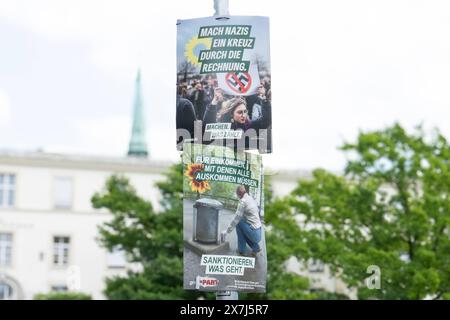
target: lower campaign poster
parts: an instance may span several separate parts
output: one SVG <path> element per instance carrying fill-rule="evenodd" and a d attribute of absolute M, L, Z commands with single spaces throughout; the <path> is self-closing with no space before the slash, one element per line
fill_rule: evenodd
<path fill-rule="evenodd" d="M 263 219 L 264 214 L 263 197 L 263 170 L 261 156 L 243 151 L 238 153 L 227 147 L 212 145 L 190 144 L 186 143 L 184 147 L 183 160 L 183 182 L 184 198 L 183 202 L 184 250 L 184 289 L 214 291 L 265 292 L 266 285 L 267 263 Z"/>

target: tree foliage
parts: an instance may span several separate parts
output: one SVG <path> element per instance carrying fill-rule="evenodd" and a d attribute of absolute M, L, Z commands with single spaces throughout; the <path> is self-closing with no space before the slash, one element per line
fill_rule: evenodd
<path fill-rule="evenodd" d="M 278 224 L 283 226 L 282 232 L 287 240 L 286 249 L 290 248 L 299 259 L 317 258 L 329 265 L 333 273 L 339 276 L 349 285 L 357 289 L 359 298 L 400 299 L 447 298 L 450 292 L 450 242 L 449 238 L 450 214 L 450 147 L 445 138 L 437 132 L 429 138 L 419 126 L 413 134 L 409 134 L 398 124 L 384 130 L 365 133 L 360 133 L 355 143 L 347 143 L 341 148 L 349 156 L 343 177 L 320 169 L 314 170 L 312 180 L 301 180 L 291 195 L 273 205 L 278 209 L 272 213 Z M 367 268 L 373 264 L 381 269 L 381 289 L 369 289 L 364 280 L 368 277 Z"/>
<path fill-rule="evenodd" d="M 92 201 L 94 208 L 106 208 L 112 215 L 112 219 L 99 227 L 99 240 L 102 245 L 109 250 L 118 249 L 125 251 L 129 260 L 137 265 L 137 270 L 128 271 L 126 278 L 118 276 L 107 279 L 105 294 L 109 299 L 192 299 L 204 295 L 196 292 L 183 290 L 182 279 L 183 272 L 182 219 L 182 184 L 181 165 L 177 165 L 170 168 L 166 180 L 158 183 L 158 187 L 162 194 L 162 212 L 156 213 L 151 203 L 141 198 L 125 177 L 113 176 L 108 179 L 104 191 L 93 196 Z"/>
<path fill-rule="evenodd" d="M 92 299 L 91 295 L 85 293 L 77 292 L 53 292 L 49 293 L 42 293 L 36 294 L 33 298 L 33 300 L 92 300 Z"/>

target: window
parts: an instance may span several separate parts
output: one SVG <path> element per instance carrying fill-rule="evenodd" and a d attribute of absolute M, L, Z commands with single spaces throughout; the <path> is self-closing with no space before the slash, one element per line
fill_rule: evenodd
<path fill-rule="evenodd" d="M 107 255 L 107 266 L 110 268 L 125 268 L 126 264 L 126 260 L 125 253 L 124 251 L 117 248 L 114 248 L 112 252 L 108 252 Z"/>
<path fill-rule="evenodd" d="M 9 266 L 11 265 L 12 255 L 12 234 L 8 233 L 0 233 L 0 266 Z"/>
<path fill-rule="evenodd" d="M 0 300 L 5 300 L 12 299 L 13 297 L 13 290 L 11 286 L 6 283 L 2 282 L 0 282 Z"/>
<path fill-rule="evenodd" d="M 15 175 L 11 174 L 6 174 L 0 173 L 0 207 L 13 207 L 15 198 L 14 200 Z"/>
<path fill-rule="evenodd" d="M 51 291 L 54 292 L 67 292 L 68 290 L 68 289 L 67 285 L 59 284 L 61 285 L 54 285 L 51 287 Z"/>
<path fill-rule="evenodd" d="M 71 209 L 72 205 L 73 186 L 72 179 L 68 177 L 56 177 L 54 181 L 54 204 L 55 208 Z"/>
<path fill-rule="evenodd" d="M 68 265 L 69 261 L 69 255 L 70 237 L 56 236 L 53 239 L 53 264 L 56 266 L 60 267 L 64 267 Z"/>

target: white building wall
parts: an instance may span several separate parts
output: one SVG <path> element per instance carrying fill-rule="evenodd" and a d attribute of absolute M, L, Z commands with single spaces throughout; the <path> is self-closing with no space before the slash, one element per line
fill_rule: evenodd
<path fill-rule="evenodd" d="M 73 184 L 73 202 L 72 211 L 83 212 L 88 212 L 92 211 L 91 197 L 96 192 L 102 191 L 106 181 L 112 174 L 124 175 L 129 178 L 132 185 L 135 187 L 138 194 L 145 199 L 149 200 L 155 205 L 159 204 L 161 197 L 156 187 L 155 183 L 164 179 L 163 174 L 131 173 L 102 171 L 46 168 L 33 168 L 14 166 L 0 165 L 0 172 L 11 173 L 16 175 L 16 192 L 15 207 L 25 210 L 54 210 L 54 179 L 57 177 L 67 177 L 72 178 Z"/>
<path fill-rule="evenodd" d="M 5 267 L 0 265 L 0 278 L 12 278 L 19 285 L 21 293 L 17 298 L 32 299 L 35 294 L 50 292 L 52 285 L 67 285 L 67 281 L 71 276 L 69 267 L 74 265 L 80 272 L 80 291 L 91 294 L 94 299 L 104 299 L 103 291 L 105 286 L 105 278 L 117 274 L 125 274 L 126 268 L 109 268 L 107 264 L 107 252 L 97 243 L 98 227 L 111 217 L 106 210 L 96 210 L 92 208 L 91 198 L 94 193 L 103 190 L 106 180 L 113 172 L 127 176 L 139 195 L 148 200 L 158 209 L 161 197 L 155 185 L 157 181 L 163 180 L 162 172 L 157 173 L 141 172 L 127 172 L 122 168 L 111 170 L 100 170 L 69 168 L 46 166 L 30 166 L 5 164 L 0 162 L 0 173 L 10 173 L 15 175 L 15 202 L 13 208 L 0 208 L 0 232 L 13 233 L 12 265 Z M 54 177 L 70 177 L 73 182 L 72 209 L 54 209 Z M 58 268 L 53 265 L 53 236 L 70 236 L 70 246 L 68 267 Z"/>
<path fill-rule="evenodd" d="M 24 209 L 25 210 L 46 210 L 50 209 L 49 203 L 51 186 L 51 181 L 49 178 L 49 172 L 46 170 L 36 170 L 35 168 L 31 168 L 14 166 L 8 166 L 4 165 L 0 167 L 0 172 L 12 173 L 16 175 L 16 186 L 15 193 L 16 197 L 15 202 L 15 207 Z"/>
<path fill-rule="evenodd" d="M 102 292 L 104 284 L 103 278 L 107 271 L 105 250 L 99 247 L 95 239 L 97 235 L 97 226 L 108 220 L 108 215 L 101 213 L 81 213 L 34 211 L 11 210 L 7 211 L 1 210 L 0 232 L 12 232 L 13 238 L 12 266 L 1 269 L 21 284 L 25 299 L 31 299 L 36 293 L 49 292 L 53 285 L 66 285 L 68 278 L 68 267 L 61 268 L 53 265 L 53 236 L 70 236 L 69 266 L 79 266 L 81 273 L 81 284 L 80 291 L 92 294 L 94 298 L 99 299 L 103 298 Z"/>

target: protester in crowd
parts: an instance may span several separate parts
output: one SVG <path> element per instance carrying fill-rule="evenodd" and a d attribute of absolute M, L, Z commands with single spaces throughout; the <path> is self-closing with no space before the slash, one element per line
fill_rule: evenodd
<path fill-rule="evenodd" d="M 194 107 L 198 121 L 199 120 L 203 119 L 204 114 L 207 103 L 206 96 L 205 92 L 203 88 L 203 84 L 201 82 L 197 82 L 195 85 L 194 90 L 191 95 L 189 99 L 192 103 Z"/>
<path fill-rule="evenodd" d="M 206 105 L 210 104 L 214 96 L 215 80 L 211 77 L 213 76 L 208 76 L 204 82 L 205 100 Z"/>
<path fill-rule="evenodd" d="M 269 76 L 265 76 L 262 81 L 262 84 L 265 88 L 266 92 L 266 96 L 270 101 L 272 97 L 270 96 L 272 95 L 271 88 L 271 78 Z"/>
<path fill-rule="evenodd" d="M 180 151 L 185 138 L 194 139 L 194 126 L 196 119 L 196 115 L 194 107 L 192 103 L 187 99 L 183 97 L 183 94 L 186 94 L 186 87 L 180 85 L 177 88 L 176 111 L 176 117 L 177 139 L 177 146 Z M 182 129 L 186 130 L 189 135 L 189 137 L 182 136 L 187 132 L 181 132 L 177 130 Z"/>
<path fill-rule="evenodd" d="M 245 97 L 249 117 L 252 121 L 257 119 L 261 117 L 262 115 L 262 107 L 260 103 L 259 105 L 260 99 L 258 93 L 251 95 Z"/>

